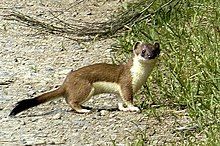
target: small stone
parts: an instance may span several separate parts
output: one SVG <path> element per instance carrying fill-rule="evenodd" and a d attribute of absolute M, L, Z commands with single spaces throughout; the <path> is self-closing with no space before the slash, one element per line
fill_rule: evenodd
<path fill-rule="evenodd" d="M 54 68 L 50 66 L 48 66 L 44 69 L 49 72 L 54 71 Z"/>
<path fill-rule="evenodd" d="M 25 146 L 30 146 L 34 144 L 34 141 L 26 141 L 25 144 Z M 25 139 L 22 140 L 25 141 Z"/>
<path fill-rule="evenodd" d="M 33 97 L 35 94 L 36 96 L 36 91 L 32 90 L 30 91 L 28 91 L 27 94 L 28 96 Z"/>
<path fill-rule="evenodd" d="M 49 142 L 49 144 L 53 145 L 57 144 L 53 141 Z"/>
<path fill-rule="evenodd" d="M 31 145 L 29 146 L 34 145 L 42 145 L 46 143 L 46 141 L 44 140 L 30 140 L 26 141 L 25 145 L 28 146 L 26 145 Z"/>
<path fill-rule="evenodd" d="M 13 60 L 16 62 L 18 62 L 18 59 L 16 58 Z"/>
<path fill-rule="evenodd" d="M 40 119 L 35 118 L 37 119 L 30 119 L 27 121 L 36 122 Z"/>
<path fill-rule="evenodd" d="M 20 124 L 21 125 L 26 125 L 26 122 L 25 121 L 21 121 Z"/>
<path fill-rule="evenodd" d="M 106 110 L 101 110 L 100 113 L 101 116 L 104 116 L 108 114 L 109 112 Z"/>
<path fill-rule="evenodd" d="M 54 118 L 52 119 L 61 119 L 61 115 L 62 114 L 58 113 L 52 117 Z"/>

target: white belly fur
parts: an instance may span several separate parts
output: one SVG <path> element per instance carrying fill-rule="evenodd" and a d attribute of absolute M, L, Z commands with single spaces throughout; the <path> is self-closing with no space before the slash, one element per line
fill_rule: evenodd
<path fill-rule="evenodd" d="M 94 84 L 93 82 L 94 94 L 95 95 L 103 93 L 114 93 L 119 94 L 121 89 L 119 85 L 120 84 L 108 82 L 95 82 Z"/>
<path fill-rule="evenodd" d="M 136 93 L 147 80 L 147 79 L 156 63 L 156 59 L 152 60 L 148 60 L 147 62 L 141 61 L 140 60 L 139 56 L 135 56 L 133 62 L 133 64 L 130 70 L 131 71 L 132 79 L 132 84 L 133 92 Z"/>

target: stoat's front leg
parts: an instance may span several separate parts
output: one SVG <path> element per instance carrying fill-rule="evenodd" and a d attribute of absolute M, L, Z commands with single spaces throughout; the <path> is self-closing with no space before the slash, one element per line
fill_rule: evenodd
<path fill-rule="evenodd" d="M 127 111 L 136 112 L 140 112 L 140 109 L 137 107 L 133 105 L 133 94 L 132 87 L 127 85 L 128 86 L 122 86 L 121 89 L 120 95 L 122 99 L 126 106 L 125 108 L 123 104 L 124 103 L 118 103 L 118 109 L 122 111 Z"/>

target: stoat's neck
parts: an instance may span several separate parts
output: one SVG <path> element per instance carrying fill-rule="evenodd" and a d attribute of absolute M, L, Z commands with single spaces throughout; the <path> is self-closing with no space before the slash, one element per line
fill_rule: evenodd
<path fill-rule="evenodd" d="M 148 77 L 152 71 L 152 70 L 155 65 L 157 60 L 156 59 L 145 61 L 141 60 L 140 56 L 134 56 L 132 65 L 130 70 L 131 72 L 132 80 L 132 84 L 133 92 L 137 92 L 145 82 L 146 82 Z"/>

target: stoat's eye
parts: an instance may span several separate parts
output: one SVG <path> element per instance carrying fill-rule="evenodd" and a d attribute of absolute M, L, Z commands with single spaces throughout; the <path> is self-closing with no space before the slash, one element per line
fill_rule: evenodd
<path fill-rule="evenodd" d="M 143 58 L 145 55 L 146 50 L 142 50 L 141 55 Z"/>

